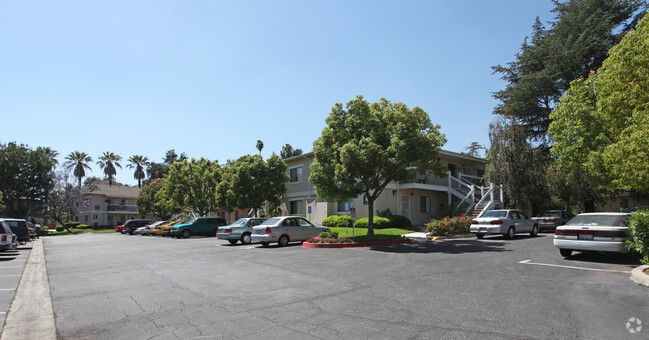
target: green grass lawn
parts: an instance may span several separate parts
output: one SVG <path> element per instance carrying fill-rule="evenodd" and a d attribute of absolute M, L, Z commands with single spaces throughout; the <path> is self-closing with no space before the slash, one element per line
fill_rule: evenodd
<path fill-rule="evenodd" d="M 367 228 L 354 228 L 336 227 L 331 227 L 332 232 L 337 232 L 339 238 L 350 238 L 359 243 L 366 242 L 396 240 L 401 239 L 403 234 L 406 234 L 418 231 L 420 230 L 417 228 L 412 228 L 406 229 L 396 228 L 374 229 L 374 236 L 367 236 Z"/>
<path fill-rule="evenodd" d="M 115 230 L 113 229 L 71 229 L 71 232 L 66 230 L 60 232 L 53 229 L 49 231 L 47 235 L 40 235 L 43 236 L 49 236 L 70 235 L 82 233 L 115 233 Z"/>

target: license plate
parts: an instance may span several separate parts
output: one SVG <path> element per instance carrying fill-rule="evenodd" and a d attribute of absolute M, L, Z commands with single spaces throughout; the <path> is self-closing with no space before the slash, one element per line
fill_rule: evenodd
<path fill-rule="evenodd" d="M 482 227 L 478 229 L 480 230 L 478 231 L 484 232 L 482 231 L 486 231 L 486 228 Z"/>
<path fill-rule="evenodd" d="M 578 240 L 593 240 L 593 235 L 591 234 L 578 234 Z"/>

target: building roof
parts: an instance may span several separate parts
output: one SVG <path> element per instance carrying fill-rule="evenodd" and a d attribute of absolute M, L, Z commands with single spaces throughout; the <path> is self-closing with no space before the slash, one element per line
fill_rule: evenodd
<path fill-rule="evenodd" d="M 108 197 L 116 197 L 133 198 L 137 198 L 139 194 L 141 189 L 139 187 L 135 187 L 120 185 L 116 185 L 110 186 L 106 184 L 94 184 L 90 190 L 83 192 L 86 193 L 100 195 L 104 195 Z"/>
<path fill-rule="evenodd" d="M 438 155 L 448 156 L 472 161 L 486 163 L 486 159 L 475 157 L 470 155 L 444 150 L 440 150 Z M 313 151 L 283 159 L 286 161 L 293 160 L 300 158 L 313 158 Z"/>

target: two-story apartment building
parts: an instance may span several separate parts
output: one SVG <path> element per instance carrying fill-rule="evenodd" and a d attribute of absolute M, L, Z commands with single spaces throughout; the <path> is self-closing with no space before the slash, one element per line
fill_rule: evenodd
<path fill-rule="evenodd" d="M 115 226 L 124 222 L 129 219 L 148 218 L 138 213 L 136 202 L 138 196 L 141 189 L 137 187 L 118 185 L 109 186 L 108 184 L 94 184 L 91 188 L 83 191 L 82 205 L 79 214 L 79 222 L 93 226 Z"/>
<path fill-rule="evenodd" d="M 481 180 L 485 172 L 486 160 L 462 154 L 441 150 L 437 158 L 448 171 L 448 176 L 443 179 L 429 173 L 419 174 L 413 169 L 412 179 L 401 182 L 392 182 L 386 187 L 374 204 L 375 213 L 388 211 L 393 214 L 405 215 L 416 225 L 423 225 L 436 216 L 436 212 L 439 207 L 452 204 L 454 196 L 457 200 L 470 199 L 472 205 L 485 195 L 485 187 Z M 346 202 L 329 202 L 318 200 L 314 186 L 309 182 L 310 166 L 315 156 L 311 152 L 285 159 L 290 180 L 286 185 L 286 191 L 281 208 L 283 214 L 302 215 L 314 223 L 319 224 L 328 216 L 336 214 L 350 214 L 351 210 L 355 210 L 355 218 L 369 217 L 367 201 L 362 197 L 358 197 Z"/>

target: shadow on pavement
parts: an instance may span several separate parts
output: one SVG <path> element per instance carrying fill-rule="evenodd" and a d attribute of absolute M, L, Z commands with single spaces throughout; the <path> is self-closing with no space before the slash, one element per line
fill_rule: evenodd
<path fill-rule="evenodd" d="M 398 253 L 442 253 L 455 254 L 468 253 L 491 252 L 503 252 L 508 250 L 504 249 L 505 242 L 484 242 L 477 240 L 454 239 L 450 240 L 447 240 L 431 242 L 420 242 L 396 244 L 376 246 L 371 247 L 368 249 L 375 251 Z"/>
<path fill-rule="evenodd" d="M 581 262 L 594 263 L 601 263 L 614 264 L 625 265 L 631 267 L 635 267 L 641 264 L 640 263 L 639 259 L 631 258 L 628 254 L 616 253 L 582 252 L 574 251 L 570 257 L 564 259 L 564 263 L 571 263 L 569 262 L 577 263 Z"/>

